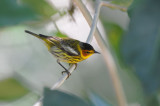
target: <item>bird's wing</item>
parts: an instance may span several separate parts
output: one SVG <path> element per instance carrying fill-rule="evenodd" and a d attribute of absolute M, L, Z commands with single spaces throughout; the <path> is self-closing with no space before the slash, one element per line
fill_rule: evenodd
<path fill-rule="evenodd" d="M 52 36 L 48 38 L 49 42 L 50 42 L 54 45 L 52 46 L 56 46 L 59 50 L 60 49 L 64 52 L 71 56 L 78 56 L 80 54 L 78 50 L 77 45 L 79 42 L 79 41 L 74 39 L 68 38 L 54 37 Z"/>
<path fill-rule="evenodd" d="M 47 42 L 49 42 L 52 46 L 56 46 L 57 48 L 61 48 L 60 42 L 64 39 L 63 38 L 50 36 L 47 38 Z"/>
<path fill-rule="evenodd" d="M 50 36 L 49 39 L 53 41 L 57 41 L 60 42 L 64 39 L 63 38 L 54 36 Z"/>
<path fill-rule="evenodd" d="M 81 54 L 79 53 L 77 45 L 78 45 L 79 41 L 74 39 L 68 38 L 64 39 L 60 42 L 60 44 L 62 48 L 60 49 L 64 49 L 64 52 L 65 50 L 67 54 L 73 56 L 77 56 Z"/>

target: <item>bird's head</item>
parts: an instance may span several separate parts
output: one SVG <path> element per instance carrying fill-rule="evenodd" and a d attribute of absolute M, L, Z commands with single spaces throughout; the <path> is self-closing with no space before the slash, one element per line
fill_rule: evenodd
<path fill-rule="evenodd" d="M 86 43 L 80 42 L 80 46 L 81 50 L 80 49 L 82 58 L 87 59 L 88 58 L 95 53 L 100 53 L 94 50 L 94 49 L 90 44 Z"/>

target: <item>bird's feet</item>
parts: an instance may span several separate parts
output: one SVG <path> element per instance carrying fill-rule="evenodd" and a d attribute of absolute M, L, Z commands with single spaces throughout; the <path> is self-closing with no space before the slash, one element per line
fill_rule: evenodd
<path fill-rule="evenodd" d="M 63 74 L 63 73 L 67 73 L 68 74 L 67 79 L 68 79 L 71 74 L 68 70 L 64 70 L 66 71 L 62 71 L 62 76 Z"/>

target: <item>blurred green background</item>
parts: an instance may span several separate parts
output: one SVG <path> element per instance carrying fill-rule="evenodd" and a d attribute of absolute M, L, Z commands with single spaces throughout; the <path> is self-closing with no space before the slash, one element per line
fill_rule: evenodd
<path fill-rule="evenodd" d="M 50 91 L 49 89 L 58 79 L 61 75 L 62 68 L 56 63 L 56 59 L 47 51 L 47 49 L 40 40 L 25 33 L 24 30 L 29 30 L 34 32 L 52 36 L 64 36 L 63 34 L 81 41 L 85 41 L 89 33 L 90 29 L 88 25 L 80 11 L 72 1 L 68 0 L 0 0 L 0 106 L 32 106 L 42 95 L 44 96 L 43 105 L 46 106 L 91 106 L 118 106 L 111 78 L 105 65 L 102 55 L 94 55 L 88 59 L 78 64 L 78 67 L 60 88 L 60 91 Z M 111 9 L 106 7 L 102 7 L 100 15 L 100 22 L 98 23 L 98 27 L 104 39 L 108 38 L 115 59 L 119 66 L 118 73 L 120 77 L 127 100 L 128 106 L 160 106 L 160 95 L 159 91 L 160 87 L 160 16 L 159 12 L 160 8 L 160 0 L 112 0 L 111 3 L 128 8 L 127 12 Z M 91 13 L 92 15 L 94 12 L 95 4 L 95 0 L 82 0 Z M 101 51 L 94 38 L 92 44 L 97 51 Z M 63 64 L 68 68 L 68 64 Z"/>

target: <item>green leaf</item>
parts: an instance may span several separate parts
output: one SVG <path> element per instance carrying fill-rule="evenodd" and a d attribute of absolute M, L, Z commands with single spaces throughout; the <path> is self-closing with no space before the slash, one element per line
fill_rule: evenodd
<path fill-rule="evenodd" d="M 93 106 L 112 106 L 112 105 L 108 103 L 103 99 L 99 96 L 93 93 L 90 93 L 90 98 L 91 102 L 95 105 Z"/>
<path fill-rule="evenodd" d="M 47 87 L 44 91 L 44 93 L 43 106 L 90 106 L 88 103 L 76 96 L 71 94 L 66 93 L 56 90 L 49 90 Z"/>
<path fill-rule="evenodd" d="M 142 4 L 140 3 L 144 3 L 142 1 L 144 0 L 134 0 L 130 6 L 129 7 L 127 11 L 129 16 L 131 17 L 132 14 L 137 7 L 140 8 Z"/>
<path fill-rule="evenodd" d="M 61 37 L 66 37 L 68 36 L 64 34 L 59 31 L 55 33 L 56 36 Z"/>
<path fill-rule="evenodd" d="M 125 7 L 129 7 L 133 0 L 112 0 L 111 3 Z"/>
<path fill-rule="evenodd" d="M 25 21 L 36 19 L 36 15 L 35 12 L 34 12 L 29 8 L 25 6 L 18 5 L 16 1 L 17 0 L 0 0 L 0 27 L 2 26 L 6 26 L 11 25 L 18 24 Z"/>
<path fill-rule="evenodd" d="M 111 45 L 116 54 L 119 59 L 121 59 L 120 46 L 120 42 L 122 37 L 123 31 L 123 29 L 119 26 L 118 25 L 113 23 L 109 23 L 105 21 L 103 21 L 103 25 L 106 31 L 108 37 Z"/>
<path fill-rule="evenodd" d="M 133 69 L 138 76 L 143 86 L 143 87 L 147 94 L 156 94 L 160 87 L 160 12 L 159 14 L 160 6 L 160 1 L 158 0 L 145 0 L 138 5 L 133 8 L 132 9 L 131 14 L 131 18 L 128 32 L 126 34 L 123 38 L 122 43 L 122 50 L 123 56 L 125 60 Z"/>
<path fill-rule="evenodd" d="M 9 79 L 2 80 L 0 83 L 0 100 L 7 101 L 5 100 L 9 101 L 7 100 L 13 100 L 25 95 L 26 94 L 28 93 L 28 90 L 25 88 L 18 82 L 14 79 L 13 78 L 9 78 Z"/>
<path fill-rule="evenodd" d="M 29 6 L 31 7 L 29 8 L 31 8 L 38 13 L 41 17 L 46 18 L 50 18 L 53 14 L 57 13 L 57 11 L 54 7 L 49 4 L 50 3 L 45 0 L 21 0 L 21 1 Z"/>

